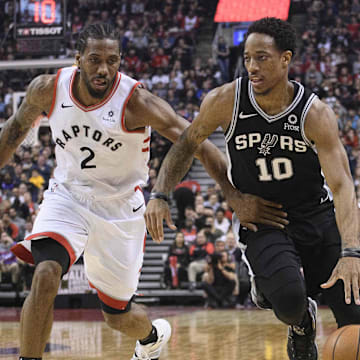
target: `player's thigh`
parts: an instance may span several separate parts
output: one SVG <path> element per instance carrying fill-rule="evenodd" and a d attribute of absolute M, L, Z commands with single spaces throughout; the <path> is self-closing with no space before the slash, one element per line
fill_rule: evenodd
<path fill-rule="evenodd" d="M 299 259 L 292 240 L 282 231 L 274 229 L 255 232 L 247 231 L 248 235 L 245 237 L 241 233 L 241 238 L 246 244 L 246 248 L 245 255 L 253 273 L 257 276 L 270 277 L 282 268 L 291 267 L 300 268 Z"/>
<path fill-rule="evenodd" d="M 142 267 L 146 232 L 145 222 L 143 217 L 138 216 L 134 218 L 129 218 L 125 220 L 111 221 L 100 220 L 96 225 L 96 230 L 92 235 L 84 251 L 84 259 L 85 269 L 89 280 L 92 286 L 97 289 L 100 299 L 111 306 L 111 299 L 126 301 L 130 300 L 137 289 L 140 273 Z"/>
<path fill-rule="evenodd" d="M 318 294 L 321 290 L 320 285 L 328 280 L 339 258 L 341 247 L 341 240 L 335 219 L 318 225 L 318 227 L 322 237 L 321 242 L 317 242 L 314 246 L 298 246 L 298 250 L 300 255 L 304 270 L 304 274 L 306 281 L 309 294 L 314 295 Z"/>
<path fill-rule="evenodd" d="M 55 194 L 48 191 L 41 206 L 40 211 L 35 220 L 32 232 L 23 243 L 31 242 L 31 252 L 35 251 L 35 263 L 39 263 L 40 261 L 56 259 L 61 257 L 63 268 L 64 256 L 59 255 L 65 250 L 70 258 L 68 268 L 79 258 L 83 251 L 88 238 L 88 230 L 89 226 L 87 218 L 86 210 L 76 202 L 60 194 Z M 49 241 L 44 241 L 44 239 L 52 239 Z"/>

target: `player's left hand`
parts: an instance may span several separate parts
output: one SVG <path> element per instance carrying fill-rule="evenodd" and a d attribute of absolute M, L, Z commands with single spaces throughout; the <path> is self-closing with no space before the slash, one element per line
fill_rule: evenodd
<path fill-rule="evenodd" d="M 343 257 L 340 258 L 327 282 L 321 285 L 322 289 L 327 289 L 333 286 L 338 280 L 342 280 L 344 283 L 345 300 L 346 304 L 351 304 L 351 291 L 352 291 L 356 305 L 360 305 L 359 287 L 360 283 L 360 258 L 352 257 Z"/>
<path fill-rule="evenodd" d="M 269 225 L 278 228 L 283 229 L 290 223 L 287 219 L 287 213 L 282 210 L 282 205 L 264 199 L 258 196 L 241 192 L 234 188 L 229 188 L 225 194 L 225 197 L 228 204 L 235 212 L 242 226 L 246 227 L 253 232 L 258 230 L 256 223 Z"/>

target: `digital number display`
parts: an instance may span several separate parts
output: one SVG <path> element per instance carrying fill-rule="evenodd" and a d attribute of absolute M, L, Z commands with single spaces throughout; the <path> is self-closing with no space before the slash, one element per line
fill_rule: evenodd
<path fill-rule="evenodd" d="M 18 11 L 16 15 L 16 38 L 58 38 L 63 37 L 64 33 L 65 15 L 65 0 L 17 0 L 17 7 Z"/>
<path fill-rule="evenodd" d="M 50 25 L 54 23 L 56 18 L 56 2 L 53 0 L 46 0 L 42 1 L 35 1 L 33 5 L 34 5 L 34 22 L 37 23 L 50 24 Z"/>

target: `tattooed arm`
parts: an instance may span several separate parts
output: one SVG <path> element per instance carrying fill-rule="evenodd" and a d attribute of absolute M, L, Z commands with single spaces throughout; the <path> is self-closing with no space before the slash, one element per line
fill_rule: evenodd
<path fill-rule="evenodd" d="M 200 113 L 190 127 L 186 120 L 177 115 L 167 103 L 143 89 L 137 89 L 129 101 L 125 114 L 125 125 L 131 131 L 148 125 L 175 143 L 164 161 L 155 186 L 153 190 L 168 193 L 178 184 L 191 165 L 194 155 L 198 157 L 211 177 L 217 181 L 223 190 L 226 199 L 237 215 L 242 224 L 255 232 L 257 228 L 254 223 L 265 223 L 282 229 L 287 223 L 286 214 L 281 209 L 280 205 L 250 194 L 243 194 L 232 186 L 227 177 L 227 162 L 223 153 L 212 143 L 205 139 L 220 126 L 225 130 L 231 120 L 232 116 L 235 88 L 235 81 L 213 90 L 207 95 L 202 104 Z M 161 200 L 151 200 L 148 205 L 145 215 L 147 227 L 154 241 L 159 242 L 163 241 L 163 220 L 165 219 L 171 230 L 176 228 L 172 222 L 169 209 L 166 203 Z"/>
<path fill-rule="evenodd" d="M 55 76 L 53 75 L 41 75 L 33 80 L 28 87 L 25 98 L 17 112 L 10 117 L 6 122 L 0 133 L 0 168 L 4 167 L 17 148 L 25 138 L 32 125 L 42 112 L 48 112 L 51 106 Z"/>
<path fill-rule="evenodd" d="M 178 184 L 189 169 L 196 151 L 199 151 L 201 158 L 207 160 L 206 153 L 205 155 L 199 145 L 206 139 L 220 126 L 225 130 L 232 116 L 232 102 L 234 92 L 230 90 L 230 83 L 225 86 L 212 90 L 205 98 L 201 106 L 199 114 L 190 126 L 185 130 L 176 143 L 171 148 L 163 162 L 153 191 L 169 193 Z M 231 93 L 230 102 L 226 99 Z"/>

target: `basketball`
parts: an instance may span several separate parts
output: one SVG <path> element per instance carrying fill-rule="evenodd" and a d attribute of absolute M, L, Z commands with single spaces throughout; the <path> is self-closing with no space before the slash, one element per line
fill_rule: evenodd
<path fill-rule="evenodd" d="M 360 360 L 360 325 L 350 325 L 338 329 L 329 336 L 324 346 L 323 351 L 323 360 Z"/>

